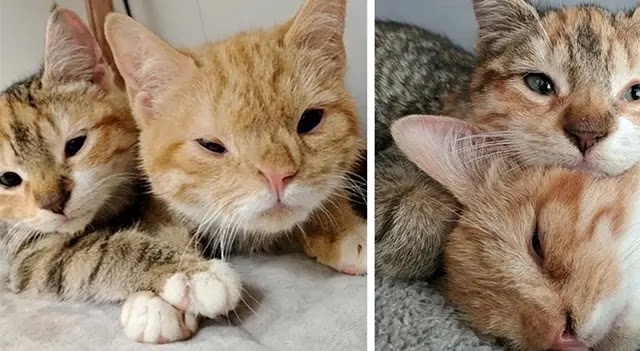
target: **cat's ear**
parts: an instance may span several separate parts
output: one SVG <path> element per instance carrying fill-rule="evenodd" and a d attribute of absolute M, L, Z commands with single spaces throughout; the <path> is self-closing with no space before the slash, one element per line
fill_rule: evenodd
<path fill-rule="evenodd" d="M 636 7 L 633 11 L 631 17 L 632 15 L 632 19 L 636 21 L 640 21 L 640 5 L 636 5 Z"/>
<path fill-rule="evenodd" d="M 481 145 L 484 141 L 480 134 L 480 131 L 470 124 L 461 120 L 447 117 L 414 115 L 402 118 L 392 125 L 391 131 L 396 144 L 407 157 L 411 161 L 450 191 L 457 198 L 462 201 L 467 193 L 472 190 L 472 186 L 482 179 L 487 165 L 483 164 L 486 159 L 481 156 L 488 150 Z"/>
<path fill-rule="evenodd" d="M 345 28 L 346 12 L 346 0 L 306 0 L 293 19 L 285 36 L 285 42 L 291 45 L 306 49 L 317 51 L 322 58 L 326 58 L 337 64 L 339 69 L 344 69 L 345 65 L 346 57 L 343 37 Z"/>
<path fill-rule="evenodd" d="M 486 50 L 494 51 L 499 51 L 514 38 L 517 33 L 531 24 L 535 24 L 539 19 L 539 15 L 536 9 L 526 0 L 473 0 L 473 5 L 476 18 L 478 25 L 478 35 L 476 45 L 477 52 L 482 52 Z"/>
<path fill-rule="evenodd" d="M 140 23 L 123 14 L 112 13 L 107 16 L 105 23 L 105 35 L 113 53 L 115 63 L 126 84 L 129 97 L 134 114 L 141 127 L 145 126 L 149 120 L 157 116 L 159 106 L 170 91 L 178 84 L 182 83 L 194 74 L 197 67 L 193 59 L 177 50 L 161 39 Z"/>
<path fill-rule="evenodd" d="M 44 65 L 42 82 L 46 86 L 56 85 L 74 82 L 86 82 L 95 84 L 104 88 L 108 88 L 109 84 L 113 82 L 113 74 L 103 56 L 99 45 L 87 27 L 75 13 L 67 9 L 54 6 L 51 11 L 47 24 L 45 44 Z"/>

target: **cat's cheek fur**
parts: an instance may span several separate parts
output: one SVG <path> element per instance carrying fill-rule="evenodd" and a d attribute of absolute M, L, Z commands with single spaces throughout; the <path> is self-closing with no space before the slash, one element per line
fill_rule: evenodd
<path fill-rule="evenodd" d="M 610 176 L 618 175 L 624 172 L 640 161 L 640 126 L 633 122 L 628 117 L 622 116 L 618 118 L 618 125 L 614 132 L 601 143 L 595 147 L 587 157 L 587 161 L 591 162 L 595 170 Z"/>

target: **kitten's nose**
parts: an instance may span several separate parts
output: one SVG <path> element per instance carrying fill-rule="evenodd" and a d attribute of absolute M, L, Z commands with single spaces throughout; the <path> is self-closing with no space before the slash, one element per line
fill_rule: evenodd
<path fill-rule="evenodd" d="M 577 339 L 576 333 L 573 327 L 571 315 L 567 312 L 566 318 L 566 322 L 562 325 L 557 334 L 557 336 L 549 350 L 560 351 L 588 351 L 588 347 Z"/>
<path fill-rule="evenodd" d="M 269 184 L 271 192 L 280 200 L 282 199 L 282 195 L 285 189 L 297 173 L 298 172 L 286 170 L 281 170 L 269 168 L 258 168 L 259 172 L 266 178 Z"/>
<path fill-rule="evenodd" d="M 62 215 L 69 200 L 72 192 L 66 190 L 40 196 L 38 200 L 42 209 L 48 210 L 56 214 Z"/>
<path fill-rule="evenodd" d="M 566 128 L 565 127 L 564 131 L 567 137 L 580 151 L 583 155 L 589 149 L 599 142 L 607 136 L 607 132 L 593 131 L 583 131 Z"/>

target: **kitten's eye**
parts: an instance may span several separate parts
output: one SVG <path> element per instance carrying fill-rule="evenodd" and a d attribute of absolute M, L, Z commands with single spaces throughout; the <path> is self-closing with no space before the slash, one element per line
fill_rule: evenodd
<path fill-rule="evenodd" d="M 302 115 L 298 123 L 297 128 L 297 132 L 300 134 L 306 134 L 310 132 L 318 126 L 322 120 L 324 114 L 324 110 L 320 109 L 307 109 Z"/>
<path fill-rule="evenodd" d="M 17 174 L 13 172 L 5 172 L 0 175 L 0 185 L 7 189 L 12 188 L 19 186 L 22 182 L 22 178 Z"/>
<path fill-rule="evenodd" d="M 65 146 L 65 157 L 68 158 L 75 156 L 82 148 L 84 145 L 86 140 L 86 136 L 80 136 L 67 141 L 67 142 Z"/>
<path fill-rule="evenodd" d="M 541 242 L 538 227 L 536 223 L 536 228 L 532 234 L 531 241 L 531 248 L 533 252 L 537 257 L 536 257 L 541 263 L 544 259 L 544 254 Z"/>
<path fill-rule="evenodd" d="M 227 149 L 220 143 L 210 141 L 203 139 L 197 139 L 196 141 L 203 147 L 209 151 L 210 151 L 217 154 L 222 154 L 226 153 Z"/>
<path fill-rule="evenodd" d="M 553 95 L 555 92 L 554 86 L 552 81 L 547 75 L 539 73 L 532 73 L 525 75 L 524 80 L 527 86 L 533 91 L 538 93 L 542 95 Z"/>
<path fill-rule="evenodd" d="M 629 101 L 636 101 L 640 100 L 640 84 L 636 84 L 632 86 L 631 86 L 624 96 L 624 100 Z"/>

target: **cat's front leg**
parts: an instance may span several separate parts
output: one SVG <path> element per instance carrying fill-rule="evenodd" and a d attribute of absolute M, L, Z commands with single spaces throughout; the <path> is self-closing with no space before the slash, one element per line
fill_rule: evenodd
<path fill-rule="evenodd" d="M 186 320 L 184 314 L 214 318 L 233 310 L 238 304 L 242 290 L 240 279 L 229 265 L 219 260 L 207 260 L 201 257 L 193 250 L 154 237 L 148 233 L 133 229 L 112 234 L 108 232 L 94 232 L 80 235 L 64 234 L 49 235 L 30 244 L 16 247 L 12 250 L 9 283 L 9 288 L 16 293 L 32 296 L 49 296 L 60 300 L 77 299 L 100 302 L 117 302 L 126 301 L 122 319 L 127 335 L 144 342 L 166 342 L 177 341 L 190 336 L 197 325 Z"/>
<path fill-rule="evenodd" d="M 322 211 L 317 212 L 300 235 L 300 240 L 306 254 L 321 263 L 343 273 L 351 275 L 361 275 L 366 274 L 367 256 L 366 231 L 366 221 L 357 215 L 346 200 L 332 199 L 329 205 L 325 206 Z"/>

